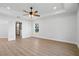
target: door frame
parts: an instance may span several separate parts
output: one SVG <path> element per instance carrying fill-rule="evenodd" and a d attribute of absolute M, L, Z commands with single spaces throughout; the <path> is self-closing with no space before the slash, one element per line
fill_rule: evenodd
<path fill-rule="evenodd" d="M 16 21 L 15 27 L 15 31 L 16 35 L 15 33 L 17 39 L 17 24 L 19 24 L 19 35 L 21 39 L 22 37 L 22 22 Z"/>

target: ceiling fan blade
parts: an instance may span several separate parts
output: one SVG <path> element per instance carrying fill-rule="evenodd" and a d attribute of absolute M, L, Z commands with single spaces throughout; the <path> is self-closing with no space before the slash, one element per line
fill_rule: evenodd
<path fill-rule="evenodd" d="M 36 16 L 40 17 L 40 15 L 33 15 Z"/>
<path fill-rule="evenodd" d="M 36 16 L 40 17 L 40 15 L 36 13 L 33 13 L 34 16 Z"/>
<path fill-rule="evenodd" d="M 23 9 L 24 12 L 29 13 L 28 11 L 24 10 Z"/>
<path fill-rule="evenodd" d="M 38 11 L 34 11 L 34 13 L 38 13 Z"/>

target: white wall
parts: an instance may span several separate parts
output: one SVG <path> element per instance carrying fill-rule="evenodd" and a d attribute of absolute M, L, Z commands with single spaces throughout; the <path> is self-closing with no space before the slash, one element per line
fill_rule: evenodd
<path fill-rule="evenodd" d="M 64 13 L 64 14 L 57 15 L 45 17 L 46 18 L 42 18 L 38 20 L 33 21 L 33 35 L 32 36 L 44 38 L 46 38 L 59 41 L 69 42 L 72 43 L 76 43 L 76 14 L 68 14 Z M 34 33 L 34 25 L 35 23 L 39 23 L 39 27 L 40 27 L 39 33 Z"/>
<path fill-rule="evenodd" d="M 77 33 L 76 31 L 77 35 L 77 44 L 79 48 L 79 10 L 78 8 L 77 19 Z"/>
<path fill-rule="evenodd" d="M 31 21 L 25 20 L 23 21 L 22 22 L 22 38 L 25 38 L 30 37 L 32 32 L 31 31 Z"/>
<path fill-rule="evenodd" d="M 0 18 L 0 38 L 8 38 L 8 22 L 3 20 L 4 19 Z"/>
<path fill-rule="evenodd" d="M 8 29 L 8 41 L 15 40 L 16 40 L 16 30 L 15 32 L 16 28 L 16 25 L 15 27 L 16 23 L 15 21 L 9 21 L 8 24 L 9 24 Z"/>

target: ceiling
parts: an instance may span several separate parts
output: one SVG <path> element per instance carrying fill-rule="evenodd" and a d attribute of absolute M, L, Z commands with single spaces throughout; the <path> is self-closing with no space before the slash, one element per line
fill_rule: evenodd
<path fill-rule="evenodd" d="M 77 10 L 78 6 L 78 4 L 76 3 L 0 3 L 0 14 L 3 10 L 4 14 L 6 13 L 7 15 L 7 13 L 12 15 L 13 17 L 13 15 L 16 16 L 18 15 L 19 16 L 24 14 L 23 11 L 24 10 L 30 11 L 29 7 L 32 7 L 36 10 L 38 10 L 40 15 L 42 16 L 47 15 L 52 13 L 52 14 L 63 10 L 71 12 L 72 11 L 73 12 Z"/>

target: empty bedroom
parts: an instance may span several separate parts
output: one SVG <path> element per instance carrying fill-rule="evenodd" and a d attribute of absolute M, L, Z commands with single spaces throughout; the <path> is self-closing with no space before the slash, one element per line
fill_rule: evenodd
<path fill-rule="evenodd" d="M 79 3 L 0 3 L 0 56 L 79 56 Z"/>

